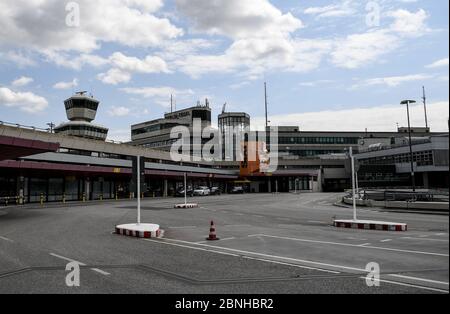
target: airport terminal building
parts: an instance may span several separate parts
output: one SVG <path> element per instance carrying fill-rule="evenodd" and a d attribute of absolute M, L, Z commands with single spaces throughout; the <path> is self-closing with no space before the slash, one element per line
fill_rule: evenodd
<path fill-rule="evenodd" d="M 239 162 L 231 160 L 218 161 L 178 162 L 172 160 L 169 151 L 173 141 L 170 137 L 170 130 L 177 125 L 192 128 L 194 119 L 200 119 L 203 127 L 211 127 L 211 110 L 208 103 L 167 114 L 160 119 L 131 126 L 132 141 L 128 143 L 117 143 L 106 141 L 107 128 L 93 124 L 99 103 L 91 96 L 78 93 L 64 102 L 69 122 L 57 127 L 54 131 L 0 122 L 0 203 L 14 202 L 18 203 L 80 201 L 135 197 L 132 186 L 132 159 L 139 155 L 145 160 L 145 180 L 144 197 L 171 197 L 182 186 L 185 172 L 190 186 L 215 186 L 226 192 L 237 186 L 243 186 L 250 193 L 304 191 L 343 191 L 351 186 L 351 175 L 348 148 L 352 146 L 362 164 L 361 184 L 373 184 L 374 180 L 367 175 L 383 154 L 392 153 L 395 163 L 393 176 L 404 177 L 402 153 L 405 147 L 395 147 L 405 141 L 405 133 L 400 130 L 396 132 L 302 132 L 299 127 L 280 127 L 278 131 L 278 144 L 268 143 L 269 150 L 279 149 L 278 169 L 270 173 L 255 173 L 242 175 Z M 426 129 L 417 129 L 414 136 L 427 142 L 416 145 L 418 158 L 433 158 L 433 164 L 421 164 L 417 161 L 418 171 L 424 170 L 422 186 L 448 186 L 448 176 L 441 177 L 448 168 L 448 134 L 431 133 Z M 242 113 L 227 113 L 222 121 L 221 126 L 228 123 L 250 124 L 250 117 Z M 392 150 L 373 151 L 373 146 L 391 144 Z M 378 187 L 393 183 L 379 180 Z M 393 165 L 384 165 L 393 170 Z M 397 184 L 405 184 L 400 179 Z"/>

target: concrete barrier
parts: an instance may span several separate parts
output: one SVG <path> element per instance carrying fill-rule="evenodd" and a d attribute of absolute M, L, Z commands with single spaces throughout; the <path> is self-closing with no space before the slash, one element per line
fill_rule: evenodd
<path fill-rule="evenodd" d="M 393 201 L 387 201 L 365 200 L 361 200 L 356 200 L 357 206 L 376 207 L 380 207 L 390 209 L 405 209 L 424 210 L 445 211 L 449 211 L 449 203 L 445 202 L 415 202 Z M 344 197 L 342 201 L 346 204 L 351 205 L 353 204 L 352 198 Z"/>

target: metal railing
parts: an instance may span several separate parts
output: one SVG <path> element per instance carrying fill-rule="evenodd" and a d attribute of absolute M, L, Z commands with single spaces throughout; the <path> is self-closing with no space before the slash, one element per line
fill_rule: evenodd
<path fill-rule="evenodd" d="M 46 128 L 46 129 L 33 126 L 22 125 L 20 124 L 3 121 L 0 121 L 0 126 L 3 125 L 16 128 L 29 130 L 34 131 L 49 133 L 54 133 L 51 128 Z M 106 143 L 117 144 L 124 144 L 124 142 L 111 140 L 105 140 Z"/>

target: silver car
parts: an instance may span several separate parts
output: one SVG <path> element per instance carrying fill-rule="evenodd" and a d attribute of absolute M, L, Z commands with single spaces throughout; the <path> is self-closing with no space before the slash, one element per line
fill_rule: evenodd
<path fill-rule="evenodd" d="M 210 195 L 210 189 L 207 187 L 199 187 L 195 189 L 194 188 L 194 193 L 192 193 L 196 196 L 206 196 Z"/>

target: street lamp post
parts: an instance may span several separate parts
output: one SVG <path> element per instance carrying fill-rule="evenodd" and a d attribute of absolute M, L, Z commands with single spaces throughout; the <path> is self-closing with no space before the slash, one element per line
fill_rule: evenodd
<path fill-rule="evenodd" d="M 411 126 L 410 121 L 409 104 L 413 104 L 417 102 L 413 100 L 405 100 L 401 102 L 401 105 L 405 105 L 406 103 L 407 111 L 408 126 L 409 138 L 410 158 L 411 170 L 411 174 L 412 186 L 413 192 L 416 192 L 415 174 L 414 167 L 414 161 L 413 156 L 412 143 Z"/>

